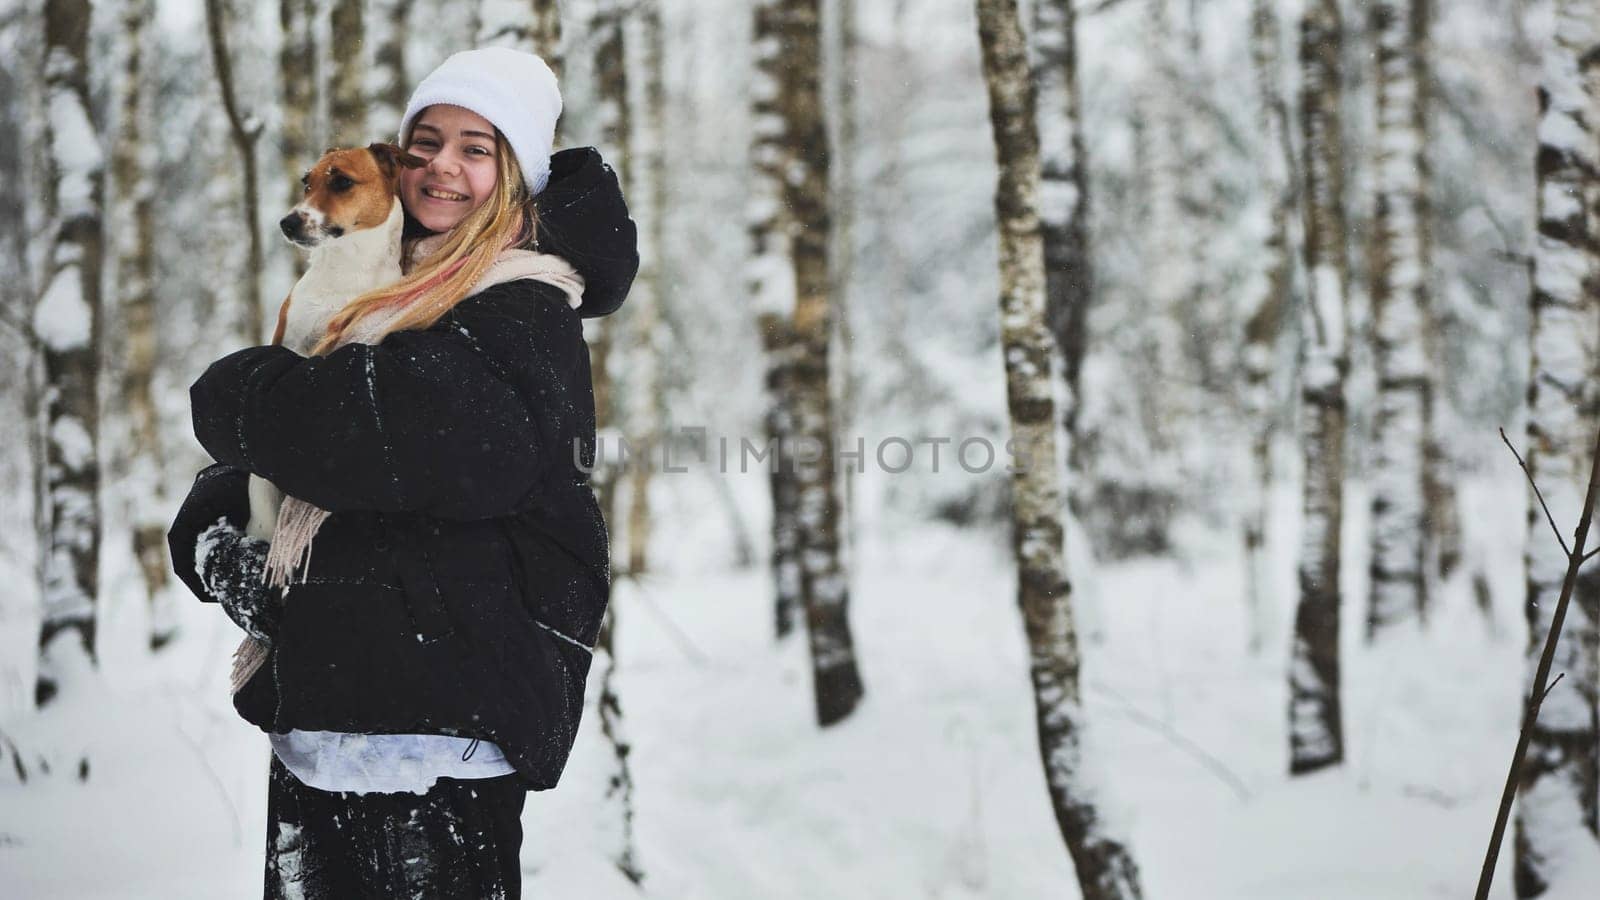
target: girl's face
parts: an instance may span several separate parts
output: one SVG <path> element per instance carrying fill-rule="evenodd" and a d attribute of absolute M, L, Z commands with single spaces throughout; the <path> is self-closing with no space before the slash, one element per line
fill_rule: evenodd
<path fill-rule="evenodd" d="M 418 115 L 411 129 L 407 151 L 427 161 L 427 165 L 415 169 L 403 168 L 400 175 L 401 197 L 404 207 L 428 230 L 437 233 L 450 230 L 492 195 L 497 182 L 497 171 L 495 129 L 488 120 L 464 108 L 441 104 L 427 107 Z"/>

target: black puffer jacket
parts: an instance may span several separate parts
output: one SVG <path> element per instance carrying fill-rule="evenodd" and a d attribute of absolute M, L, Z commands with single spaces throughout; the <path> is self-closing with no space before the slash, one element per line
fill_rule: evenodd
<path fill-rule="evenodd" d="M 586 279 L 583 305 L 574 312 L 558 289 L 529 279 L 499 285 L 470 298 L 428 330 L 394 333 L 377 346 L 350 345 L 308 360 L 278 346 L 248 348 L 214 362 L 190 389 L 195 432 L 202 446 L 223 465 L 203 472 L 169 536 L 178 575 L 205 600 L 214 600 L 194 570 L 195 536 L 218 517 L 248 517 L 242 469 L 265 477 L 287 493 L 332 512 L 314 539 L 307 581 L 289 589 L 268 662 L 234 699 L 240 714 L 266 731 L 298 729 L 372 733 L 444 733 L 494 740 L 533 790 L 555 786 L 577 732 L 592 649 L 609 596 L 607 531 L 584 471 L 593 465 L 595 425 L 591 373 L 579 317 L 605 315 L 620 307 L 637 269 L 636 235 L 613 172 L 590 147 L 555 154 L 549 184 L 540 197 L 540 249 L 566 257 Z"/>

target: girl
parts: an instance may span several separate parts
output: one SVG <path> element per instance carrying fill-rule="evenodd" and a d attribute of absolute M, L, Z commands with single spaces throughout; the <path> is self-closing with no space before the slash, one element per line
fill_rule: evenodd
<path fill-rule="evenodd" d="M 352 300 L 335 318 L 311 358 L 274 345 L 244 349 L 213 363 L 190 390 L 196 437 L 218 463 L 200 473 L 169 535 L 175 569 L 202 600 L 218 601 L 241 628 L 271 648 L 266 661 L 234 696 L 239 714 L 268 733 L 272 745 L 265 896 L 343 897 L 520 897 L 520 816 L 526 791 L 554 788 L 569 754 L 583 708 L 585 680 L 609 592 L 608 536 L 586 476 L 594 458 L 594 393 L 579 318 L 610 314 L 622 303 L 638 267 L 634 232 L 614 174 L 591 147 L 550 153 L 561 102 L 554 75 L 536 56 L 496 47 L 455 54 L 418 85 L 400 125 L 400 145 L 425 163 L 401 174 L 406 273 L 395 285 Z M 261 584 L 268 544 L 246 538 L 248 472 L 277 484 L 312 524 L 307 565 L 293 572 L 285 596 Z"/>

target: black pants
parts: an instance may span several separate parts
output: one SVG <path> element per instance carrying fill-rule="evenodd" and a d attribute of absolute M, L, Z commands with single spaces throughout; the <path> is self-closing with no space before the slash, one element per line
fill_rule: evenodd
<path fill-rule="evenodd" d="M 264 897 L 273 900 L 298 896 L 311 900 L 401 900 L 407 898 L 462 900 L 517 900 L 521 894 L 519 853 L 522 836 L 520 818 L 527 790 L 515 775 L 478 779 L 441 778 L 427 793 L 361 794 L 323 791 L 303 784 L 273 756 L 270 773 Z"/>

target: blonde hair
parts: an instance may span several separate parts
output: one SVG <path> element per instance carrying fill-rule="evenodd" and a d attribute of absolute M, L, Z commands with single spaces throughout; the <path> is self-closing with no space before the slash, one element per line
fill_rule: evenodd
<path fill-rule="evenodd" d="M 382 333 L 429 328 L 462 301 L 504 250 L 528 244 L 536 232 L 537 214 L 512 148 L 496 127 L 495 134 L 497 180 L 493 194 L 450 230 L 440 247 L 394 284 L 357 296 L 332 317 L 323 338 L 312 348 L 311 355 L 322 355 L 347 342 L 357 323 L 368 315 L 398 306 L 405 309 Z M 417 238 L 404 241 L 401 258 L 408 258 Z M 409 133 L 403 140 L 409 146 Z"/>

